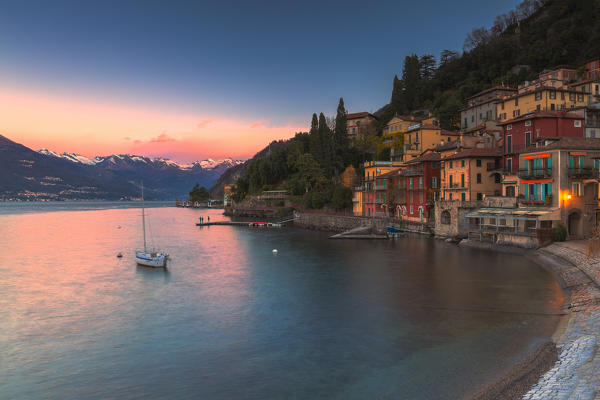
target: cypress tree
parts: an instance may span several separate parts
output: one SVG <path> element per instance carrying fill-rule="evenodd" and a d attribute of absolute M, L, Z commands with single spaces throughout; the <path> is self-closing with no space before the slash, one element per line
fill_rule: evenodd
<path fill-rule="evenodd" d="M 313 156 L 314 160 L 321 160 L 321 149 L 322 151 L 321 141 L 319 135 L 319 124 L 317 114 L 313 113 L 311 124 L 311 128 L 309 132 L 309 151 Z"/>
<path fill-rule="evenodd" d="M 401 114 L 405 112 L 405 107 L 402 86 L 402 82 L 395 74 L 393 82 L 393 88 L 391 100 L 391 105 L 394 113 Z"/>
<path fill-rule="evenodd" d="M 343 98 L 340 98 L 337 110 L 334 134 L 334 139 L 336 160 L 334 165 L 336 175 L 346 164 L 347 154 L 347 150 L 349 146 L 349 141 L 347 131 L 347 111 L 346 111 Z"/>
<path fill-rule="evenodd" d="M 319 116 L 318 125 L 318 135 L 320 140 L 321 146 L 321 158 L 318 160 L 328 176 L 331 176 L 333 169 L 334 156 L 333 149 L 334 149 L 333 142 L 333 138 L 331 134 L 331 131 L 328 126 L 324 114 L 321 112 Z"/>

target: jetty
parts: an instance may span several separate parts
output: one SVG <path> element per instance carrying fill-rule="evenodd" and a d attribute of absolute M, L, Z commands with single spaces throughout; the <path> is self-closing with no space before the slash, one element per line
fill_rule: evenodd
<path fill-rule="evenodd" d="M 251 221 L 224 221 L 202 222 L 196 223 L 196 226 L 204 227 L 205 226 L 238 226 L 261 227 L 267 227 L 269 228 L 274 227 L 278 228 L 283 226 L 286 223 L 294 221 L 295 217 L 289 217 L 288 219 L 280 220 L 282 221 L 273 222 L 257 221 L 259 222 Z"/>
<path fill-rule="evenodd" d="M 371 226 L 361 226 L 363 227 L 358 227 L 329 237 L 329 239 L 388 239 L 388 235 L 375 233 Z"/>

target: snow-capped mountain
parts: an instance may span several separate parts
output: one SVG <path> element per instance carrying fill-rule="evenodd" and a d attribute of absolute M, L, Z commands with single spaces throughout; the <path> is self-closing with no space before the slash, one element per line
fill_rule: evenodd
<path fill-rule="evenodd" d="M 194 162 L 190 164 L 184 164 L 164 158 L 151 158 L 143 156 L 126 154 L 115 154 L 107 156 L 97 156 L 91 159 L 87 157 L 73 153 L 59 153 L 46 149 L 40 149 L 37 153 L 60 158 L 76 163 L 88 165 L 102 165 L 109 168 L 116 166 L 122 167 L 143 164 L 166 168 L 172 167 L 181 170 L 202 169 L 206 170 L 221 169 L 225 169 L 245 162 L 241 160 L 234 160 L 230 158 L 215 160 L 210 158 L 205 160 Z"/>
<path fill-rule="evenodd" d="M 210 159 L 187 164 L 183 164 L 163 158 L 151 158 L 137 155 L 119 154 L 90 158 L 72 153 L 59 153 L 46 149 L 35 151 L 0 135 L 0 199 L 26 199 L 65 200 L 88 199 L 127 199 L 140 197 L 140 185 L 143 180 L 147 200 L 160 199 L 169 200 L 186 197 L 195 184 L 210 188 L 228 168 L 243 162 L 231 159 L 217 160 Z"/>

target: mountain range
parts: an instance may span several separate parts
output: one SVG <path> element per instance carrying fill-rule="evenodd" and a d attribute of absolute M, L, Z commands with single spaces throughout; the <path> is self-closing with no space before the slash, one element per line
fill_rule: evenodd
<path fill-rule="evenodd" d="M 137 155 L 119 154 L 90 158 L 72 153 L 57 153 L 47 149 L 35 151 L 0 135 L 0 200 L 125 200 L 140 197 L 140 185 L 143 180 L 146 199 L 168 200 L 180 197 L 187 197 L 187 194 L 196 183 L 206 187 L 211 187 L 223 172 L 229 168 L 243 163 L 243 161 L 230 159 L 216 160 L 209 159 L 188 164 L 183 164 L 163 158 L 151 158 Z"/>

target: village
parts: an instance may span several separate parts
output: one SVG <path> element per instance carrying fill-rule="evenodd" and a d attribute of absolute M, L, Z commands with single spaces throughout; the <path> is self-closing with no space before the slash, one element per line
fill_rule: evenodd
<path fill-rule="evenodd" d="M 443 238 L 463 239 L 535 249 L 554 240 L 589 238 L 595 234 L 600 215 L 599 201 L 600 119 L 600 59 L 590 61 L 578 69 L 562 66 L 540 72 L 538 80 L 524 82 L 516 88 L 497 86 L 489 88 L 469 98 L 460 113 L 461 130 L 451 131 L 441 128 L 438 120 L 429 111 L 419 115 L 395 115 L 383 128 L 381 144 L 389 149 L 390 160 L 363 162 L 357 170 L 351 166 L 341 174 L 343 184 L 352 189 L 352 214 L 357 217 L 386 220 Z M 378 117 L 368 112 L 356 112 L 347 114 L 347 132 L 351 139 L 357 138 Z M 224 198 L 224 206 L 230 205 L 231 186 L 226 186 Z"/>

